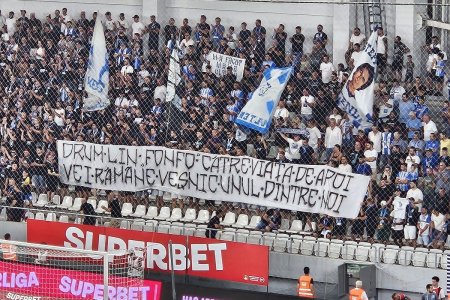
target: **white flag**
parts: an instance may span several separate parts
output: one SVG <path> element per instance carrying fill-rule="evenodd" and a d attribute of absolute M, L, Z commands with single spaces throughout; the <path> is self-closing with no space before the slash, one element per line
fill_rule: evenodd
<path fill-rule="evenodd" d="M 110 103 L 108 98 L 109 80 L 109 76 L 108 55 L 106 47 L 106 43 L 104 33 L 103 26 L 99 18 L 97 17 L 91 43 L 87 70 L 85 78 L 85 90 L 88 95 L 84 100 L 84 104 L 83 106 L 86 111 L 94 111 L 106 108 Z"/>
<path fill-rule="evenodd" d="M 337 102 L 338 106 L 347 113 L 356 128 L 365 128 L 370 127 L 372 120 L 374 96 L 374 84 L 376 76 L 377 54 L 376 50 L 377 46 L 377 33 L 375 30 L 371 35 L 367 43 L 367 44 L 359 58 L 355 63 L 354 69 L 338 97 Z"/>
<path fill-rule="evenodd" d="M 177 98 L 179 98 L 176 94 L 176 88 L 181 81 L 181 77 L 180 66 L 179 62 L 178 49 L 174 47 L 171 54 L 169 65 L 168 81 L 167 85 L 166 94 L 166 101 L 169 102 L 174 100 L 175 99 L 174 103 L 177 107 Z"/>
<path fill-rule="evenodd" d="M 277 106 L 282 93 L 289 79 L 292 72 L 292 67 L 286 68 L 272 68 L 264 71 L 264 76 L 258 88 L 257 88 L 248 102 L 240 112 L 236 119 L 236 123 L 246 127 L 257 131 L 261 133 L 265 133 L 269 130 L 274 112 Z"/>

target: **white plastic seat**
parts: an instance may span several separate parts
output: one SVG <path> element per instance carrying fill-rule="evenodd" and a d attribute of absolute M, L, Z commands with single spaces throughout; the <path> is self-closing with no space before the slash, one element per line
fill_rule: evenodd
<path fill-rule="evenodd" d="M 345 241 L 342 250 L 342 258 L 348 260 L 353 260 L 355 256 L 357 246 L 357 242 L 353 241 Z"/>
<path fill-rule="evenodd" d="M 441 265 L 441 261 L 444 257 L 444 259 L 448 259 L 447 258 L 445 255 L 443 258 L 443 253 L 442 250 L 438 249 L 430 249 L 430 250 L 427 255 L 426 263 L 427 267 L 432 268 L 437 268 Z"/>
<path fill-rule="evenodd" d="M 286 230 L 286 232 L 294 234 L 298 234 L 299 232 L 303 230 L 303 222 L 300 220 L 293 220 L 290 228 L 288 229 L 290 230 Z"/>
<path fill-rule="evenodd" d="M 58 207 L 61 203 L 61 199 L 60 195 L 55 194 L 52 198 L 51 202 L 49 204 L 45 205 L 50 208 L 54 208 Z"/>
<path fill-rule="evenodd" d="M 146 213 L 146 206 L 144 205 L 137 205 L 136 210 L 135 208 L 135 212 L 130 215 L 131 217 L 142 218 Z"/>
<path fill-rule="evenodd" d="M 130 222 L 126 220 L 121 220 L 120 224 L 120 228 L 123 229 L 130 229 Z"/>
<path fill-rule="evenodd" d="M 426 261 L 428 254 L 428 249 L 424 248 L 418 248 L 413 252 L 412 259 L 412 265 L 418 267 L 424 267 L 426 263 Z"/>
<path fill-rule="evenodd" d="M 60 215 L 59 220 L 59 222 L 65 223 L 69 223 L 69 219 L 68 215 Z"/>
<path fill-rule="evenodd" d="M 340 258 L 343 245 L 343 243 L 342 241 L 338 242 L 331 240 L 328 250 L 328 257 L 337 259 Z"/>
<path fill-rule="evenodd" d="M 187 236 L 194 236 L 194 234 L 196 230 L 196 224 L 191 223 L 187 223 L 186 225 L 185 223 L 184 230 L 184 234 Z"/>
<path fill-rule="evenodd" d="M 47 212 L 46 221 L 55 221 L 57 220 L 56 213 L 50 212 L 48 214 Z"/>
<path fill-rule="evenodd" d="M 286 249 L 289 239 L 284 237 L 278 237 L 278 235 L 274 242 L 273 246 L 273 250 L 276 252 L 286 252 Z"/>
<path fill-rule="evenodd" d="M 71 210 L 74 204 L 73 199 L 71 196 L 64 196 L 62 202 L 58 205 L 56 205 L 56 207 L 62 209 Z M 81 198 L 79 198 L 80 200 L 80 205 L 79 207 L 81 207 Z M 80 208 L 78 208 L 79 211 Z"/>
<path fill-rule="evenodd" d="M 97 208 L 97 202 L 96 198 L 91 198 L 91 197 L 87 199 L 87 203 L 91 204 L 95 211 Z"/>
<path fill-rule="evenodd" d="M 154 220 L 147 220 L 145 223 L 144 227 L 143 225 L 143 231 L 150 232 L 155 232 L 156 229 L 158 225 L 158 221 Z"/>
<path fill-rule="evenodd" d="M 39 207 L 43 207 L 49 204 L 48 199 L 48 198 L 47 194 L 40 194 L 37 201 L 34 205 L 34 206 Z"/>
<path fill-rule="evenodd" d="M 276 236 L 276 234 L 275 233 L 267 232 L 263 234 L 263 245 L 265 245 L 269 247 L 269 250 L 271 250 L 273 246 Z"/>
<path fill-rule="evenodd" d="M 197 237 L 205 237 L 207 227 L 205 226 L 207 225 L 200 224 L 202 225 L 198 225 L 194 233 L 194 236 Z"/>
<path fill-rule="evenodd" d="M 35 218 L 35 214 L 33 212 L 29 211 L 28 210 L 25 214 L 25 219 L 33 219 Z M 4 209 L 0 215 L 0 220 L 5 221 L 6 221 L 6 214 L 3 214 L 3 211 L 5 211 Z"/>
<path fill-rule="evenodd" d="M 126 202 L 124 203 L 123 203 L 121 211 L 122 216 L 125 217 L 131 215 L 133 212 L 133 208 L 131 203 Z"/>
<path fill-rule="evenodd" d="M 166 220 L 172 222 L 181 220 L 182 216 L 182 210 L 179 208 L 174 208 L 172 211 L 170 217 Z"/>
<path fill-rule="evenodd" d="M 166 224 L 158 224 L 157 231 L 157 232 L 162 233 L 169 233 L 170 227 L 170 225 Z"/>
<path fill-rule="evenodd" d="M 183 226 L 176 225 L 172 224 L 170 227 L 169 232 L 170 234 L 181 235 L 183 234 L 184 228 Z"/>
<path fill-rule="evenodd" d="M 210 217 L 210 214 L 208 210 L 202 209 L 204 210 L 200 210 L 197 217 L 193 222 L 199 224 L 203 224 L 209 222 Z"/>
<path fill-rule="evenodd" d="M 45 220 L 45 216 L 44 213 L 40 212 L 37 212 L 35 216 L 35 219 L 38 220 Z"/>
<path fill-rule="evenodd" d="M 371 247 L 367 245 L 363 244 L 360 243 L 357 247 L 356 250 L 355 254 L 355 258 L 357 261 L 361 261 L 365 262 L 368 261 Z"/>
<path fill-rule="evenodd" d="M 240 214 L 237 219 L 236 223 L 232 225 L 232 227 L 239 228 L 245 228 L 249 223 L 249 218 L 247 214 Z"/>
<path fill-rule="evenodd" d="M 399 250 L 398 255 L 398 262 L 400 265 L 409 266 L 411 263 L 414 249 L 413 247 L 405 246 L 404 246 Z"/>
<path fill-rule="evenodd" d="M 387 264 L 394 264 L 396 263 L 399 250 L 400 249 L 390 248 L 386 248 L 383 252 L 383 262 Z M 424 258 L 424 262 L 425 264 L 425 260 Z"/>
<path fill-rule="evenodd" d="M 445 270 L 447 270 L 448 264 L 447 259 L 450 259 L 450 250 L 444 250 L 444 251 L 441 261 L 441 268 Z"/>
<path fill-rule="evenodd" d="M 170 203 L 172 200 L 172 196 L 170 192 L 164 192 L 163 197 L 163 201 L 167 203 Z"/>
<path fill-rule="evenodd" d="M 248 236 L 247 239 L 247 243 L 251 244 L 255 244 L 257 245 L 261 244 L 262 233 L 259 231 L 251 231 Z"/>
<path fill-rule="evenodd" d="M 299 235 L 291 235 L 291 240 L 288 246 L 287 250 L 289 253 L 298 254 L 300 250 L 303 239 L 303 237 Z"/>
<path fill-rule="evenodd" d="M 249 230 L 255 229 L 257 225 L 261 219 L 261 216 L 252 216 L 250 220 L 249 225 L 248 225 L 244 228 L 251 229 Z"/>
<path fill-rule="evenodd" d="M 150 206 L 147 211 L 147 212 L 142 218 L 150 220 L 156 218 L 158 215 L 158 210 L 156 206 Z"/>
<path fill-rule="evenodd" d="M 236 232 L 236 238 L 235 236 L 236 242 L 247 243 L 247 238 L 249 234 L 249 230 L 245 229 L 238 229 Z"/>
<path fill-rule="evenodd" d="M 371 248 L 370 250 L 369 257 L 369 261 L 372 262 L 381 262 L 382 260 L 383 253 L 385 248 L 385 245 L 380 243 L 374 243 Z"/>
<path fill-rule="evenodd" d="M 195 220 L 196 216 L 196 210 L 194 208 L 190 208 L 186 210 L 184 217 L 180 219 L 180 221 L 185 222 L 193 222 Z"/>
<path fill-rule="evenodd" d="M 158 216 L 154 218 L 157 220 L 165 220 L 169 218 L 170 216 L 170 208 L 166 206 L 160 209 L 160 212 Z"/>
<path fill-rule="evenodd" d="M 235 233 L 231 231 L 223 231 L 221 234 L 220 239 L 226 241 L 234 241 L 235 237 Z"/>
<path fill-rule="evenodd" d="M 288 230 L 289 230 L 290 226 L 290 220 L 288 219 L 282 219 L 281 221 L 280 228 L 277 230 L 280 232 L 284 232 Z"/>
<path fill-rule="evenodd" d="M 143 220 L 134 220 L 131 225 L 130 229 L 133 230 L 142 231 L 145 224 L 145 221 Z"/>
<path fill-rule="evenodd" d="M 79 211 L 81 207 L 82 203 L 82 198 L 76 198 L 72 201 L 72 197 L 70 196 L 65 196 L 63 199 L 63 203 L 65 203 L 65 201 L 69 202 L 73 202 L 71 206 L 68 207 L 68 210 L 71 211 Z M 67 197 L 71 199 L 68 200 L 66 199 Z"/>
<path fill-rule="evenodd" d="M 314 237 L 306 236 L 303 239 L 303 240 L 300 247 L 300 251 L 302 255 L 313 255 L 316 242 L 316 240 Z"/>
<path fill-rule="evenodd" d="M 227 212 L 222 222 L 221 221 L 221 225 L 226 226 L 232 226 L 236 221 L 236 214 L 233 212 Z"/>
<path fill-rule="evenodd" d="M 315 255 L 321 257 L 326 257 L 328 253 L 329 250 L 330 240 L 325 238 L 318 238 L 317 241 L 315 249 Z"/>
<path fill-rule="evenodd" d="M 96 211 L 96 213 L 101 214 L 110 214 L 110 212 L 104 209 L 103 210 L 103 206 L 107 208 L 109 207 L 109 204 L 107 200 L 99 200 Z"/>

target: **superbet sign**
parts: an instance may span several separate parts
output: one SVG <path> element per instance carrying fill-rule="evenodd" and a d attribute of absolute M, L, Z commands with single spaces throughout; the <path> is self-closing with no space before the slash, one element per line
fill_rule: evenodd
<path fill-rule="evenodd" d="M 145 248 L 146 252 L 145 268 L 158 271 L 171 271 L 169 256 L 169 242 L 172 242 L 173 270 L 187 275 L 266 286 L 268 282 L 268 247 L 264 246 L 215 240 L 211 239 L 186 236 L 137 231 L 73 224 L 51 222 L 35 220 L 27 220 L 27 241 L 33 243 L 43 243 L 71 248 L 105 251 Z M 52 234 L 42 234 L 47 232 Z"/>

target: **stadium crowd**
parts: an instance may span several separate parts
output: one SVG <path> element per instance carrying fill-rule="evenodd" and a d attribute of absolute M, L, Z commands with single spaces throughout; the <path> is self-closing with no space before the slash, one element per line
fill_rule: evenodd
<path fill-rule="evenodd" d="M 1 136 L 0 165 L 3 178 L 1 189 L 10 207 L 29 205 L 32 192 L 64 195 L 69 193 L 68 187 L 59 182 L 56 143 L 58 139 L 82 141 L 105 144 L 154 145 L 236 156 L 247 155 L 262 159 L 303 164 L 327 164 L 338 169 L 373 177 L 367 195 L 357 219 L 353 220 L 303 213 L 292 214 L 270 210 L 262 212 L 261 230 L 274 230 L 280 225 L 281 217 L 301 218 L 311 232 L 319 236 L 430 246 L 438 248 L 444 247 L 450 227 L 449 191 L 450 187 L 450 158 L 447 153 L 450 146 L 450 105 L 443 95 L 446 56 L 437 37 L 433 37 L 425 48 L 429 54 L 425 72 L 415 65 L 409 49 L 398 37 L 386 37 L 382 28 L 378 28 L 378 79 L 375 87 L 374 122 L 370 129 L 354 129 L 347 114 L 337 107 L 335 101 L 364 47 L 367 37 L 357 28 L 350 34 L 348 50 L 344 57 L 331 57 L 329 52 L 332 47 L 323 25 L 318 25 L 315 35 L 305 37 L 300 26 L 296 26 L 294 35 L 288 37 L 283 24 L 272 30 L 265 28 L 261 20 L 256 20 L 253 26 L 244 22 L 225 28 L 218 16 L 210 23 L 204 15 L 192 27 L 187 18 L 180 25 L 171 17 L 163 28 L 153 15 L 147 20 L 122 14 L 116 16 L 106 13 L 103 22 L 109 56 L 111 105 L 104 110 L 89 112 L 83 110 L 84 78 L 96 13 L 89 19 L 84 12 L 77 16 L 63 7 L 41 20 L 23 10 L 18 14 L 10 11 L 6 17 L 0 12 L 0 62 Z M 245 134 L 233 123 L 237 115 L 257 87 L 266 68 L 294 66 L 295 72 L 282 95 L 274 116 L 275 120 L 269 135 Z M 231 67 L 224 76 L 218 78 L 212 71 L 209 63 L 211 51 L 247 59 L 243 79 L 238 83 Z M 174 45 L 179 46 L 182 82 L 176 89 L 182 101 L 178 107 L 165 100 L 170 50 Z M 409 198 L 405 218 L 393 218 L 393 199 L 397 196 Z M 120 193 L 119 200 L 142 204 L 144 194 Z M 7 215 L 10 220 L 21 221 L 24 215 L 11 207 Z M 76 187 L 77 196 L 87 198 L 91 193 L 90 188 Z M 439 98 L 440 111 L 433 110 L 429 103 L 430 96 Z M 158 197 L 158 207 L 162 206 L 162 193 L 153 191 Z"/>

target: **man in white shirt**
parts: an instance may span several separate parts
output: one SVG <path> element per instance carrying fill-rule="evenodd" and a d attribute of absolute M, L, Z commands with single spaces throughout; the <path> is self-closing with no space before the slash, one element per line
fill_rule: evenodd
<path fill-rule="evenodd" d="M 417 209 L 420 211 L 422 207 L 423 203 L 423 194 L 421 190 L 417 187 L 417 183 L 415 180 L 411 180 L 409 184 L 409 190 L 407 191 L 406 198 L 413 198 L 414 200 L 414 205 L 419 208 Z"/>
<path fill-rule="evenodd" d="M 321 133 L 319 129 L 318 129 L 316 125 L 316 121 L 313 119 L 307 121 L 307 130 L 309 133 L 309 146 L 311 146 L 317 154 L 317 149 L 319 142 L 321 139 Z"/>
<path fill-rule="evenodd" d="M 368 141 L 365 146 L 364 157 L 365 157 L 364 161 L 371 167 L 373 176 L 376 176 L 377 162 L 378 152 L 374 149 L 373 148 L 373 143 L 372 141 Z"/>
<path fill-rule="evenodd" d="M 314 97 L 310 94 L 308 88 L 304 88 L 302 92 L 303 94 L 304 95 L 300 98 L 301 106 L 301 113 L 302 121 L 304 122 L 309 120 L 313 118 L 313 108 L 315 105 L 315 101 Z"/>
<path fill-rule="evenodd" d="M 435 122 L 431 120 L 430 116 L 427 114 L 425 114 L 422 119 L 423 131 L 423 139 L 425 142 L 430 141 L 430 137 L 431 133 L 433 133 L 437 134 L 437 128 Z"/>
<path fill-rule="evenodd" d="M 112 31 L 116 29 L 116 22 L 112 19 L 110 11 L 105 13 L 106 20 L 104 22 L 105 28 L 110 31 Z"/>
<path fill-rule="evenodd" d="M 115 100 L 115 106 L 118 108 L 128 108 L 130 103 L 129 99 L 128 99 L 123 91 L 121 91 L 119 95 Z"/>
<path fill-rule="evenodd" d="M 398 102 L 402 101 L 402 97 L 405 92 L 406 94 L 406 91 L 404 87 L 400 85 L 397 79 L 393 79 L 393 85 L 390 91 L 390 98 L 391 98 Z"/>
<path fill-rule="evenodd" d="M 361 56 L 363 52 L 361 52 L 361 47 L 359 43 L 355 43 L 353 46 L 353 53 L 351 55 L 350 60 L 350 64 L 353 68 L 355 64 L 358 61 Z"/>
<path fill-rule="evenodd" d="M 446 235 L 444 231 L 444 227 L 446 219 L 445 215 L 444 215 L 437 210 L 437 208 L 433 208 L 432 214 L 431 217 L 432 239 L 432 246 L 435 248 L 439 248 L 443 249 L 443 245 L 445 244 L 446 239 Z"/>
<path fill-rule="evenodd" d="M 298 162 L 300 158 L 300 149 L 303 144 L 303 140 L 300 139 L 300 135 L 296 134 L 293 135 L 293 139 L 289 138 L 285 135 L 281 133 L 280 132 L 281 137 L 288 143 L 289 147 L 287 148 L 286 149 L 287 153 L 286 154 L 286 158 L 287 158 L 294 163 L 298 163 Z"/>
<path fill-rule="evenodd" d="M 279 103 L 275 111 L 274 116 L 275 119 L 282 118 L 285 122 L 289 116 L 289 112 L 287 108 L 285 106 L 285 101 L 280 99 Z"/>
<path fill-rule="evenodd" d="M 325 84 L 329 83 L 331 80 L 332 73 L 336 71 L 336 70 L 333 64 L 329 61 L 329 57 L 328 55 L 324 55 L 322 59 L 322 63 L 320 65 L 320 69 L 322 77 L 322 82 Z"/>
<path fill-rule="evenodd" d="M 430 241 L 430 227 L 431 217 L 428 212 L 428 210 L 426 207 L 422 207 L 421 210 L 421 215 L 419 216 L 419 220 L 417 225 L 418 229 L 418 233 L 417 244 L 426 247 L 429 245 Z"/>
<path fill-rule="evenodd" d="M 369 142 L 370 140 L 373 144 L 373 148 L 379 155 L 381 151 L 381 147 L 382 135 L 380 131 L 379 131 L 377 126 L 372 126 L 372 131 L 369 132 L 368 136 Z"/>
<path fill-rule="evenodd" d="M 138 15 L 134 15 L 133 20 L 134 18 L 134 21 L 131 26 L 132 28 L 132 35 L 134 38 L 134 36 L 137 32 L 141 37 L 145 29 L 145 27 L 143 23 L 139 21 L 139 17 Z"/>
<path fill-rule="evenodd" d="M 10 12 L 8 17 L 5 22 L 5 23 L 7 30 L 9 36 L 12 37 L 14 34 L 17 28 L 16 25 L 17 20 L 16 19 L 14 16 L 14 12 Z"/>
<path fill-rule="evenodd" d="M 324 145 L 326 149 L 325 156 L 326 154 L 326 160 L 327 162 L 332 152 L 335 145 L 342 145 L 342 133 L 341 129 L 337 126 L 336 121 L 334 118 L 330 118 L 330 126 L 326 128 L 325 136 Z"/>
<path fill-rule="evenodd" d="M 125 20 L 125 18 L 124 13 L 120 13 L 119 15 L 119 19 L 117 21 L 117 28 L 122 27 L 126 30 L 128 30 L 129 26 L 129 24 L 127 20 Z"/>
<path fill-rule="evenodd" d="M 121 69 L 121 72 L 122 76 L 129 75 L 134 73 L 134 69 L 130 64 L 129 60 L 128 58 L 124 60 L 124 64 Z"/>
<path fill-rule="evenodd" d="M 349 50 L 350 49 L 356 44 L 359 44 L 362 48 L 364 45 L 366 40 L 366 36 L 365 35 L 361 33 L 360 28 L 356 27 L 357 28 L 354 28 L 353 32 L 350 38 Z"/>
<path fill-rule="evenodd" d="M 5 16 L 2 15 L 1 10 L 0 11 L 0 29 L 2 29 L 5 24 L 6 20 Z"/>
<path fill-rule="evenodd" d="M 407 166 L 407 172 L 411 172 L 413 163 L 418 165 L 420 162 L 420 158 L 421 157 L 417 156 L 416 151 L 414 147 L 410 147 L 409 150 L 407 157 L 405 158 L 405 162 Z"/>
<path fill-rule="evenodd" d="M 164 103 L 166 98 L 166 85 L 164 85 L 162 80 L 160 79 L 158 79 L 157 82 L 157 86 L 154 91 L 154 99 L 160 99 L 162 103 Z"/>

